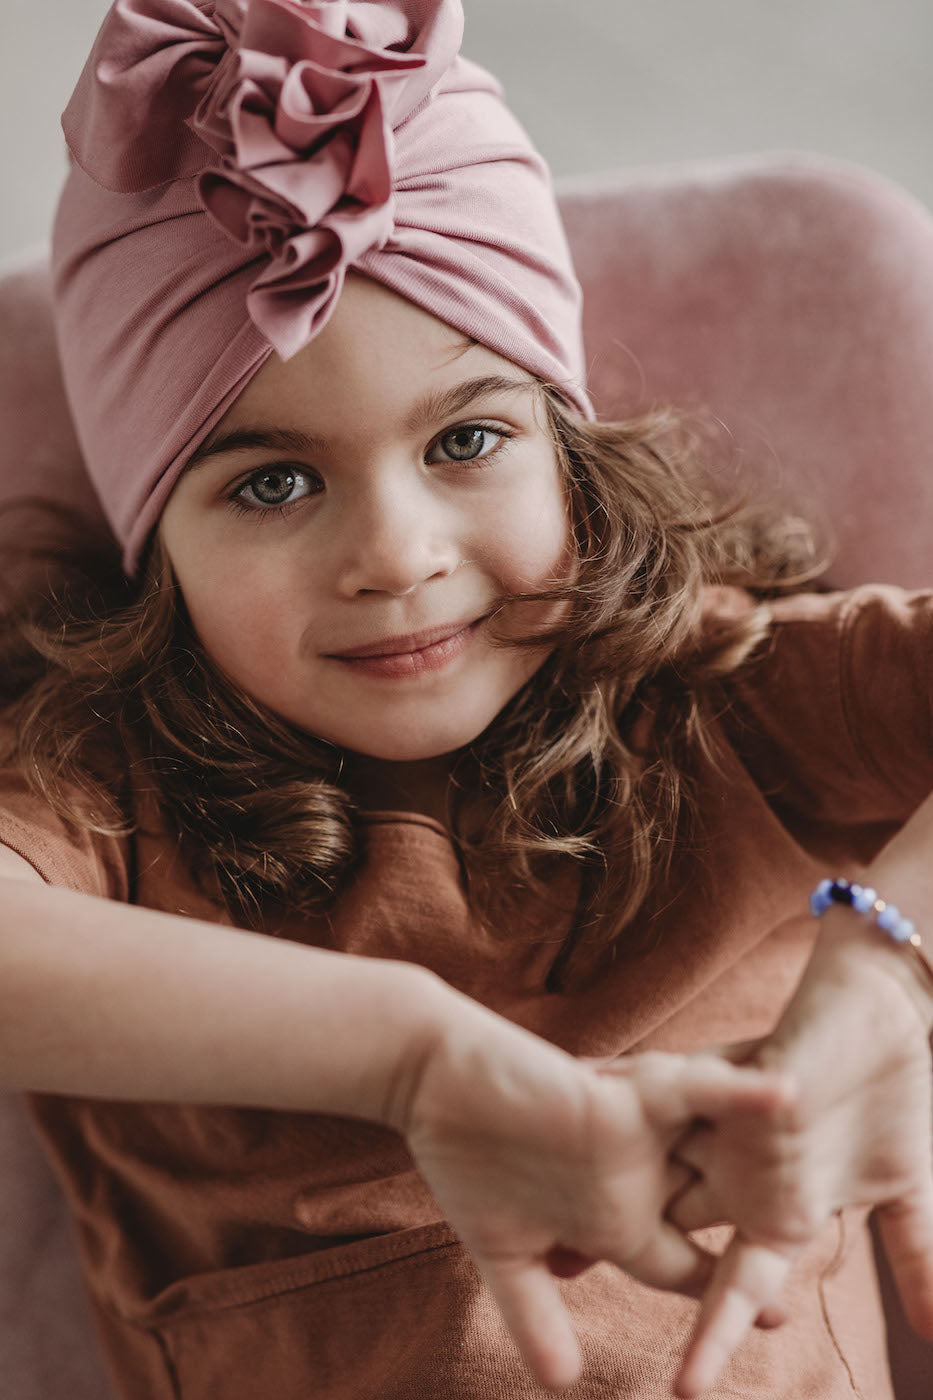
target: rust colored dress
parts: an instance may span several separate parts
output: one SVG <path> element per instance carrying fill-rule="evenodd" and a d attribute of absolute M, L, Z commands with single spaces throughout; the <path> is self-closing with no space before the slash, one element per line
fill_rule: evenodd
<path fill-rule="evenodd" d="M 547 1395 L 527 1374 L 474 1268 L 393 1131 L 359 1120 L 224 1107 L 117 1103 L 44 1095 L 31 1097 L 34 1118 L 72 1207 L 84 1271 L 117 1394 L 125 1400 L 541 1400 Z M 933 789 L 933 595 L 877 588 L 781 600 L 764 656 L 731 681 L 719 726 L 725 761 L 701 778 L 703 899 L 690 881 L 672 898 L 662 893 L 644 913 L 652 928 L 651 952 L 617 961 L 591 990 L 573 995 L 549 993 L 546 978 L 573 921 L 559 899 L 536 907 L 494 947 L 478 932 L 465 899 L 457 854 L 441 825 L 412 814 L 372 813 L 364 819 L 365 862 L 329 923 L 287 925 L 272 936 L 426 965 L 459 989 L 575 1054 L 600 1055 L 640 1048 L 692 1048 L 758 1036 L 771 1028 L 802 970 L 814 933 L 806 898 L 820 876 L 856 870 Z M 797 1263 L 786 1294 L 791 1318 L 782 1328 L 749 1336 L 709 1400 L 891 1400 L 883 1325 L 864 1218 L 849 1212 L 834 1220 Z M 189 880 L 170 840 L 150 819 L 134 838 L 71 837 L 12 772 L 0 776 L 0 840 L 27 858 L 53 884 L 217 922 L 230 922 Z M 582 1343 L 586 1371 L 566 1400 L 657 1400 L 668 1397 L 696 1305 L 643 1287 L 602 1263 L 560 1286 Z"/>

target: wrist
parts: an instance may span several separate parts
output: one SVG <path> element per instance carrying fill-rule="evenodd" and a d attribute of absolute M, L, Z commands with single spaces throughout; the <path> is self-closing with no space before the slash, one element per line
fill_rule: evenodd
<path fill-rule="evenodd" d="M 451 1040 L 476 1033 L 473 1022 L 484 1020 L 493 1014 L 452 987 L 431 971 L 415 964 L 405 964 L 404 968 L 410 979 L 404 1001 L 408 1010 L 406 1031 L 396 1052 L 385 1061 L 385 1075 L 377 1090 L 379 1108 L 371 1115 L 403 1136 L 408 1137 L 420 1085 L 430 1064 Z"/>
<path fill-rule="evenodd" d="M 924 959 L 917 956 L 915 948 L 907 944 L 893 942 L 870 918 L 842 905 L 829 908 L 821 918 L 822 928 L 817 946 L 818 951 L 845 958 L 850 967 L 857 963 L 862 973 L 871 976 L 879 972 L 896 981 L 911 1001 L 927 1034 L 933 1034 L 933 979 Z M 926 946 L 923 951 L 929 957 Z"/>
<path fill-rule="evenodd" d="M 455 989 L 430 973 L 421 985 L 419 1018 L 386 1080 L 379 1119 L 410 1141 L 448 1139 L 481 1119 L 506 1117 L 513 1130 L 517 1119 L 533 1101 L 539 1107 L 542 1074 L 550 1090 L 578 1074 L 578 1062 L 566 1052 Z"/>

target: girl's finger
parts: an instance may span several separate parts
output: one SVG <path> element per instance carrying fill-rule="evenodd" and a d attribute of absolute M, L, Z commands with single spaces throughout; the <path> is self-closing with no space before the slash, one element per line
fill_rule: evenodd
<path fill-rule="evenodd" d="M 705 1180 L 693 1176 L 680 1191 L 672 1196 L 665 1211 L 665 1218 L 681 1231 L 689 1232 L 724 1223 L 724 1212 L 720 1203 L 714 1196 Z"/>
<path fill-rule="evenodd" d="M 788 1310 L 781 1302 L 777 1301 L 766 1305 L 761 1309 L 755 1320 L 755 1327 L 764 1330 L 773 1330 L 782 1325 L 788 1320 Z"/>
<path fill-rule="evenodd" d="M 649 1050 L 606 1057 L 582 1057 L 582 1062 L 596 1066 L 598 1073 L 621 1077 L 640 1076 L 646 1074 L 669 1075 L 672 1071 L 672 1067 L 680 1067 L 687 1061 L 687 1056 L 673 1052 L 653 1050 Z"/>
<path fill-rule="evenodd" d="M 713 1056 L 699 1055 L 656 1069 L 640 1078 L 639 1089 L 649 1116 L 662 1124 L 683 1122 L 695 1118 L 716 1119 L 725 1115 L 747 1112 L 768 1112 L 789 1107 L 796 1094 L 794 1081 L 786 1073 L 739 1067 Z"/>
<path fill-rule="evenodd" d="M 912 1326 L 922 1336 L 933 1340 L 933 1179 L 926 1173 L 923 1182 L 914 1195 L 878 1207 L 876 1213 L 882 1242 L 905 1313 Z"/>
<path fill-rule="evenodd" d="M 686 1237 L 678 1228 L 663 1219 L 645 1244 L 636 1252 L 607 1250 L 606 1257 L 626 1272 L 650 1286 L 667 1291 L 674 1291 L 688 1297 L 701 1298 L 710 1284 L 717 1261 L 717 1257 Z"/>
<path fill-rule="evenodd" d="M 766 1038 L 761 1037 L 717 1046 L 708 1047 L 703 1053 L 719 1056 L 736 1065 L 746 1064 L 753 1058 L 764 1043 Z"/>
<path fill-rule="evenodd" d="M 777 1299 L 792 1262 L 790 1256 L 736 1237 L 716 1266 L 709 1286 L 704 1295 L 697 1323 L 674 1387 L 675 1394 L 685 1400 L 694 1400 L 714 1385 L 721 1372 L 756 1320 L 764 1317 L 766 1326 L 784 1319 Z"/>
<path fill-rule="evenodd" d="M 477 1265 L 497 1303 L 505 1323 L 529 1369 L 539 1382 L 548 1389 L 562 1390 L 578 1379 L 582 1366 L 579 1345 L 555 1280 L 544 1262 L 476 1258 Z"/>
<path fill-rule="evenodd" d="M 696 1176 L 706 1175 L 715 1149 L 714 1129 L 700 1124 L 689 1127 L 686 1132 L 681 1133 L 671 1147 L 670 1160 L 688 1169 Z"/>
<path fill-rule="evenodd" d="M 693 1176 L 681 1192 L 672 1196 L 664 1216 L 679 1229 L 688 1232 L 724 1223 L 724 1212 L 719 1207 L 704 1181 Z M 761 1309 L 753 1324 L 759 1329 L 773 1329 L 783 1324 L 787 1317 L 786 1309 L 778 1303 L 770 1303 Z"/>
<path fill-rule="evenodd" d="M 648 1050 L 625 1053 L 620 1055 L 580 1057 L 581 1062 L 595 1066 L 600 1073 L 627 1075 L 639 1072 L 654 1062 L 671 1061 L 674 1057 L 673 1052 Z M 709 1059 L 714 1058 L 721 1059 L 736 1065 L 744 1065 L 754 1057 L 763 1042 L 762 1037 L 744 1041 L 703 1047 L 702 1050 L 678 1056 L 681 1061 L 700 1056 Z"/>

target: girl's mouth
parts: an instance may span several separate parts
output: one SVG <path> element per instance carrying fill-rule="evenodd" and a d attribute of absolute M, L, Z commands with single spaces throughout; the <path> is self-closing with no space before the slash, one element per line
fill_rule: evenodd
<path fill-rule="evenodd" d="M 420 633 L 390 638 L 340 653 L 331 654 L 330 658 L 358 673 L 386 679 L 402 679 L 440 670 L 465 652 L 475 638 L 484 619 L 480 618 L 472 622 L 434 629 Z"/>

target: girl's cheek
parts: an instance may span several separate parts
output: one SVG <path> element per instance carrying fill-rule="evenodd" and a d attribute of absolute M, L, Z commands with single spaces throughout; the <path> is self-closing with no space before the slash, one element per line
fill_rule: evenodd
<path fill-rule="evenodd" d="M 576 552 L 571 523 L 561 501 L 560 507 L 552 509 L 549 520 L 538 521 L 540 543 L 536 552 L 536 587 L 546 587 L 569 583 L 576 570 Z M 533 522 L 528 534 L 535 535 L 535 530 Z"/>
<path fill-rule="evenodd" d="M 555 570 L 555 578 L 563 585 L 569 585 L 574 582 L 579 568 L 579 560 L 571 522 L 569 517 L 565 517 L 564 527 L 558 552 Z"/>
<path fill-rule="evenodd" d="M 537 479 L 531 482 L 532 489 L 517 493 L 506 511 L 498 511 L 489 522 L 491 534 L 498 539 L 500 557 L 510 558 L 513 566 L 507 581 L 510 591 L 535 591 L 563 582 L 575 565 L 575 552 L 571 520 L 555 465 L 553 474 L 539 465 Z"/>

